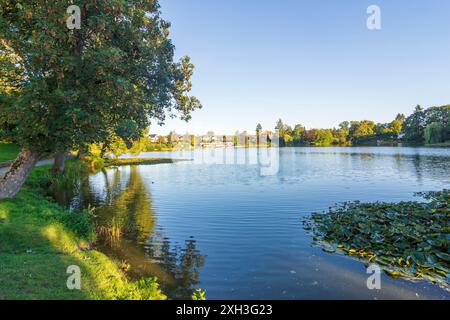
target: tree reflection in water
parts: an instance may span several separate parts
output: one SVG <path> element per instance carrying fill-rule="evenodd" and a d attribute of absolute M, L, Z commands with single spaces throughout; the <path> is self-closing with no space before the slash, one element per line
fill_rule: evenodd
<path fill-rule="evenodd" d="M 98 243 L 99 249 L 123 262 L 122 264 L 131 278 L 136 278 L 154 276 L 158 278 L 165 293 L 172 299 L 187 299 L 191 297 L 193 290 L 199 285 L 199 269 L 204 265 L 205 257 L 198 251 L 196 240 L 192 238 L 185 241 L 184 246 L 172 244 L 170 240 L 164 236 L 163 231 L 155 230 L 156 221 L 150 193 L 141 177 L 137 166 L 131 166 L 127 168 L 105 170 L 87 179 L 82 179 L 82 186 L 79 193 L 71 203 L 71 208 L 78 210 L 89 206 L 95 207 L 96 221 L 98 227 L 106 229 L 116 228 L 122 235 L 106 242 L 105 237 L 100 237 Z"/>

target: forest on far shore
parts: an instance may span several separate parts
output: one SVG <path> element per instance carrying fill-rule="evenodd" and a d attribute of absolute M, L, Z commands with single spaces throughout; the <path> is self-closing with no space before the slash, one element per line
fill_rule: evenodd
<path fill-rule="evenodd" d="M 279 133 L 280 141 L 280 146 L 325 146 L 338 145 L 342 146 L 359 145 L 387 145 L 402 142 L 414 145 L 444 145 L 450 142 L 450 105 L 447 105 L 425 109 L 418 105 L 410 116 L 407 117 L 403 114 L 398 114 L 392 122 L 386 123 L 376 123 L 370 120 L 356 121 L 345 121 L 339 124 L 339 128 L 325 129 L 307 129 L 299 123 L 293 127 L 284 123 L 279 119 L 274 130 Z M 261 125 L 258 124 L 256 131 L 260 132 Z"/>

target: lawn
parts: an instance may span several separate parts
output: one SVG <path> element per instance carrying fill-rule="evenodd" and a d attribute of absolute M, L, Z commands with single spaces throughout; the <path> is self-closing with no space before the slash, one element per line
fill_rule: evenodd
<path fill-rule="evenodd" d="M 0 163 L 11 160 L 15 159 L 18 154 L 20 150 L 21 149 L 17 146 L 13 144 L 2 142 L 0 142 Z"/>
<path fill-rule="evenodd" d="M 70 212 L 60 207 L 51 198 L 44 196 L 50 182 L 49 167 L 45 166 L 34 169 L 26 184 L 15 199 L 0 200 L 0 300 L 9 299 L 165 299 L 155 279 L 151 278 L 134 281 L 128 280 L 119 263 L 93 248 L 93 242 L 95 238 L 95 231 L 90 212 Z M 69 290 L 66 283 L 68 279 L 67 267 L 77 265 L 81 270 L 81 290 Z"/>

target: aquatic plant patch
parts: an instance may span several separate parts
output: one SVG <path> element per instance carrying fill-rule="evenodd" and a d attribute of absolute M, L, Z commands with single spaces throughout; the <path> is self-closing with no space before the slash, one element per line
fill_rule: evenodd
<path fill-rule="evenodd" d="M 424 280 L 438 285 L 450 292 L 450 190 L 444 190 L 440 192 L 430 192 L 416 194 L 428 201 L 418 202 L 414 201 L 395 203 L 372 203 L 350 202 L 337 205 L 326 212 L 312 214 L 303 220 L 304 228 L 309 231 L 315 244 L 321 246 L 325 252 L 333 253 L 338 252 L 360 259 L 367 263 L 377 263 L 389 276 L 405 278 L 411 280 Z"/>

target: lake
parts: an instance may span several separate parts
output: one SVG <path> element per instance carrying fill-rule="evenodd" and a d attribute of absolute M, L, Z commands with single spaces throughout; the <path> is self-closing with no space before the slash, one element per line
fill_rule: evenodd
<path fill-rule="evenodd" d="M 303 228 L 301 219 L 311 213 L 325 210 L 337 203 L 356 200 L 393 202 L 416 199 L 413 193 L 450 188 L 450 149 L 426 148 L 354 147 L 348 148 L 220 149 L 212 149 L 142 154 L 138 157 L 167 157 L 192 160 L 166 164 L 113 168 L 91 175 L 81 188 L 82 192 L 72 201 L 72 208 L 96 206 L 99 224 L 125 224 L 128 230 L 122 240 L 102 245 L 102 250 L 126 262 L 130 277 L 158 276 L 166 293 L 172 298 L 188 298 L 191 288 L 199 287 L 206 290 L 206 298 L 212 299 L 450 299 L 450 293 L 426 282 L 414 282 L 382 275 L 381 290 L 369 290 L 366 285 L 368 275 L 362 262 L 344 255 L 327 253 L 312 245 L 312 238 Z"/>

